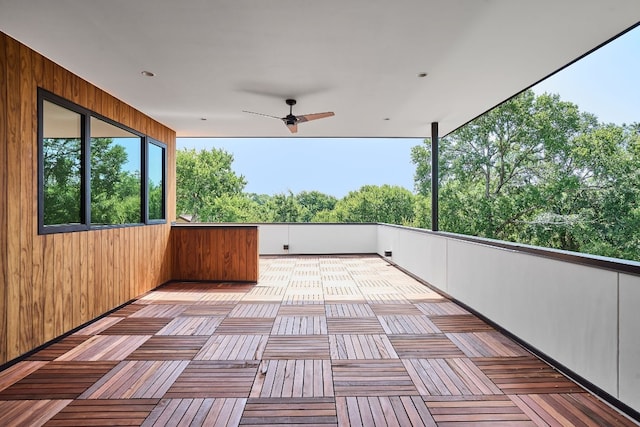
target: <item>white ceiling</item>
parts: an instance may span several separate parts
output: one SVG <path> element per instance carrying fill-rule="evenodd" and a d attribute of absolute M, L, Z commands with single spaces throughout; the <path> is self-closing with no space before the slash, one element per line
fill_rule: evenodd
<path fill-rule="evenodd" d="M 0 30 L 175 130 L 179 137 L 197 136 L 216 137 L 281 137 L 291 135 L 281 121 L 241 112 L 247 110 L 278 116 L 288 114 L 285 98 L 296 98 L 295 114 L 335 111 L 336 116 L 299 125 L 299 137 L 430 137 L 430 122 L 439 121 L 440 136 L 448 133 L 640 21 L 640 0 L 625 0 L 193 0 L 0 0 Z M 154 71 L 156 77 L 142 77 L 141 70 Z M 424 71 L 429 75 L 423 79 L 416 76 Z"/>

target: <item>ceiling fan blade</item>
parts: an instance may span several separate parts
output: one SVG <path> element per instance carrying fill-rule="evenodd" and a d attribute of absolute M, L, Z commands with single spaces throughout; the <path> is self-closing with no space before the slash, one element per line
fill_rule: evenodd
<path fill-rule="evenodd" d="M 297 124 L 286 124 L 287 128 L 289 129 L 291 133 L 295 134 L 298 131 Z"/>
<path fill-rule="evenodd" d="M 266 114 L 260 113 L 244 110 L 242 110 L 242 112 L 257 115 L 282 120 L 282 118 L 280 117 L 275 116 Z"/>
<path fill-rule="evenodd" d="M 302 115 L 296 117 L 299 124 L 300 123 L 309 121 L 334 116 L 334 112 L 326 112 L 322 113 L 319 113 Z"/>

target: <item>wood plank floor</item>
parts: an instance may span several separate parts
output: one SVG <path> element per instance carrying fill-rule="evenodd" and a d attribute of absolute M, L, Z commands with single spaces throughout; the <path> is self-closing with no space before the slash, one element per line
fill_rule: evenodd
<path fill-rule="evenodd" d="M 0 426 L 99 426 L 133 425 L 156 426 L 451 426 L 637 426 L 470 313 L 407 276 L 378 257 L 354 256 L 350 257 L 262 257 L 260 281 L 255 285 L 208 283 L 174 283 L 140 297 L 137 301 L 48 347 L 0 373 Z"/>

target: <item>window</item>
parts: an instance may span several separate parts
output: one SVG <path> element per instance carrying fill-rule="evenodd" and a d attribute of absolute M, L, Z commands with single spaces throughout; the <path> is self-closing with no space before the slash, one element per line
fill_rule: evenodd
<path fill-rule="evenodd" d="M 91 224 L 103 225 L 142 223 L 141 197 L 142 185 L 141 179 L 142 145 L 143 138 L 139 136 L 96 117 L 91 117 L 91 133 L 90 146 L 91 160 L 90 164 L 91 186 Z"/>
<path fill-rule="evenodd" d="M 132 130 L 40 89 L 39 93 L 39 234 L 84 230 L 97 227 L 132 225 L 165 222 L 166 154 L 166 146 Z"/>
<path fill-rule="evenodd" d="M 153 222 L 166 219 L 165 212 L 165 187 L 166 165 L 165 161 L 166 155 L 166 146 L 156 141 L 149 140 L 147 146 L 147 199 L 148 201 L 147 222 Z"/>
<path fill-rule="evenodd" d="M 72 227 L 83 223 L 82 191 L 83 156 L 81 144 L 83 131 L 82 126 L 84 118 L 82 114 L 70 110 L 43 99 L 41 127 L 42 135 L 41 151 L 42 177 L 42 199 L 40 205 L 43 215 L 40 222 L 45 226 L 64 225 Z"/>

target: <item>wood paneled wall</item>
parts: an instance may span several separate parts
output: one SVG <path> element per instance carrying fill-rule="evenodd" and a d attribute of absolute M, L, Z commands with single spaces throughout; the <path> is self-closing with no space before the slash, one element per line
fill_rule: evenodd
<path fill-rule="evenodd" d="M 245 281 L 258 282 L 259 258 L 258 231 L 257 226 L 215 226 L 175 225 L 171 232 L 172 237 L 174 280 Z"/>
<path fill-rule="evenodd" d="M 42 344 L 171 279 L 170 224 L 96 230 L 61 234 L 37 235 L 37 88 L 41 87 L 58 95 L 167 144 L 168 149 L 167 204 L 167 218 L 175 218 L 175 132 L 83 80 L 6 35 L 0 32 L 0 364 L 15 358 Z"/>

